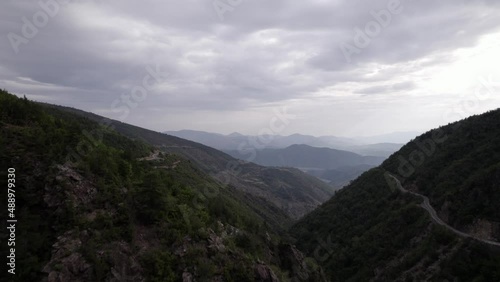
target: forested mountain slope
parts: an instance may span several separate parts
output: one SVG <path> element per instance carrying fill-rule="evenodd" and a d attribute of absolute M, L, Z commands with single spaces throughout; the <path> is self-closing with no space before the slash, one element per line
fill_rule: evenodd
<path fill-rule="evenodd" d="M 231 185 L 223 185 L 199 169 L 197 165 L 182 155 L 171 152 L 162 152 L 145 142 L 128 138 L 85 117 L 18 98 L 4 91 L 0 91 L 0 178 L 7 182 L 8 168 L 15 169 L 15 185 L 10 193 L 15 193 L 15 207 L 10 211 L 16 220 L 15 276 L 1 276 L 8 281 L 183 281 L 265 281 L 288 280 L 298 276 L 307 277 L 307 281 L 324 281 L 321 269 L 305 259 L 298 250 L 281 239 L 279 226 L 274 226 L 266 215 L 273 214 L 275 220 L 287 220 L 287 216 L 278 209 L 269 211 L 273 206 L 251 194 L 245 193 Z M 9 217 L 6 208 L 1 210 L 2 223 Z M 8 253 L 7 244 L 1 244 L 0 251 L 3 255 Z M 7 189 L 2 189 L 2 199 L 7 199 Z M 4 232 L 0 233 L 4 243 L 9 235 Z M 3 256 L 2 263 L 6 266 L 7 258 Z"/>
<path fill-rule="evenodd" d="M 63 107 L 56 107 L 88 118 L 103 124 L 111 124 L 116 131 L 133 139 L 141 140 L 156 147 L 163 152 L 178 154 L 193 162 L 201 169 L 216 179 L 224 185 L 231 185 L 244 192 L 257 196 L 257 200 L 261 201 L 265 200 L 271 202 L 273 206 L 283 211 L 290 217 L 296 219 L 313 209 L 330 198 L 333 193 L 333 189 L 318 179 L 293 168 L 277 168 L 260 166 L 253 163 L 238 160 L 222 152 L 207 146 L 187 140 L 120 122 L 104 118 L 94 114 L 75 109 Z M 286 222 L 279 218 L 275 218 L 276 225 Z M 274 217 L 275 211 L 269 210 L 266 216 Z"/>
<path fill-rule="evenodd" d="M 291 230 L 297 240 L 297 245 L 308 254 L 315 257 L 326 269 L 330 278 L 337 281 L 500 281 L 500 250 L 495 246 L 480 242 L 481 238 L 496 242 L 500 240 L 500 214 L 498 209 L 500 202 L 500 109 L 460 121 L 425 133 L 403 147 L 380 166 L 365 173 L 317 209 L 300 220 Z M 406 189 L 428 197 L 439 218 L 454 228 L 473 237 L 464 239 L 446 228 L 433 222 L 428 212 L 419 206 L 422 201 L 421 197 L 401 192 L 389 175 L 397 177 Z"/>

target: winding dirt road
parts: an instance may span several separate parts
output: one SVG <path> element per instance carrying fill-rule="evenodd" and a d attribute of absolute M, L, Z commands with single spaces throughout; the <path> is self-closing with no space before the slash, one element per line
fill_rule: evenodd
<path fill-rule="evenodd" d="M 430 204 L 429 198 L 423 195 L 413 192 L 404 189 L 401 183 L 397 178 L 390 174 L 389 175 L 396 183 L 397 188 L 405 193 L 408 193 L 419 197 L 423 199 L 423 204 L 422 202 L 421 207 L 427 211 L 430 215 L 433 221 L 440 225 L 445 227 L 454 233 L 462 237 L 471 238 L 484 243 L 495 246 L 500 247 L 500 242 L 497 242 L 479 238 L 466 233 L 460 231 L 456 229 L 449 225 L 439 218 L 435 210 Z"/>

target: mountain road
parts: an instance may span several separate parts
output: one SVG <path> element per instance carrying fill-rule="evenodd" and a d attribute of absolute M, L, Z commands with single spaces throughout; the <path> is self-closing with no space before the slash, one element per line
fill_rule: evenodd
<path fill-rule="evenodd" d="M 389 174 L 390 178 L 394 180 L 398 189 L 404 193 L 408 193 L 419 197 L 423 199 L 421 206 L 424 209 L 428 212 L 434 222 L 440 225 L 445 227 L 454 233 L 462 237 L 471 238 L 484 243 L 495 246 L 500 247 L 500 242 L 491 241 L 491 240 L 482 239 L 466 233 L 460 231 L 456 229 L 449 225 L 439 218 L 435 209 L 431 205 L 428 197 L 411 191 L 406 190 L 402 185 L 400 181 L 393 175 Z"/>

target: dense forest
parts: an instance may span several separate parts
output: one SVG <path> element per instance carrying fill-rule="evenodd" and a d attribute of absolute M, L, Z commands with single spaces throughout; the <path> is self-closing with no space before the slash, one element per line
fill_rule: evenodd
<path fill-rule="evenodd" d="M 500 111 L 492 111 L 425 133 L 406 145 L 381 165 L 366 172 L 323 204 L 297 221 L 297 216 L 313 208 L 330 193 L 323 185 L 294 169 L 263 168 L 251 163 L 241 163 L 242 174 L 230 181 L 221 181 L 220 173 L 231 159 L 228 155 L 192 142 L 109 120 L 73 109 L 37 103 L 0 91 L 0 178 L 7 179 L 8 168 L 15 168 L 16 262 L 15 281 L 347 281 L 500 281 L 500 249 L 471 238 L 464 238 L 433 222 L 428 213 L 420 207 L 421 198 L 396 190 L 388 175 L 396 176 L 407 190 L 427 196 L 441 219 L 462 232 L 493 241 L 500 240 L 500 216 L 498 212 L 500 174 Z M 0 213 L 3 223 L 7 218 L 7 208 Z M 7 244 L 2 244 L 0 251 L 8 254 Z M 7 199 L 7 189 L 2 189 L 2 199 Z M 9 235 L 2 233 L 2 241 Z"/>
<path fill-rule="evenodd" d="M 253 196 L 235 189 L 229 185 L 223 186 L 198 168 L 195 164 L 179 155 L 162 152 L 145 142 L 128 138 L 118 133 L 107 123 L 99 123 L 72 113 L 32 102 L 1 91 L 0 102 L 2 109 L 0 113 L 0 178 L 7 179 L 7 168 L 16 168 L 16 200 L 15 215 L 18 220 L 16 234 L 16 281 L 131 281 L 195 281 L 286 281 L 299 276 L 305 281 L 323 281 L 322 270 L 311 260 L 307 260 L 281 236 L 283 230 L 273 226 L 253 210 L 264 209 Z M 7 189 L 2 189 L 2 199 L 7 199 Z M 2 222 L 6 219 L 6 209 L 2 209 Z M 7 253 L 6 244 L 2 244 L 2 254 Z"/>
<path fill-rule="evenodd" d="M 392 185 L 388 174 L 398 177 L 408 190 L 427 196 L 441 219 L 457 229 L 480 238 L 498 242 L 500 238 L 500 216 L 498 208 L 500 201 L 500 110 L 496 110 L 439 128 L 421 135 L 394 154 L 379 167 L 366 172 L 351 184 L 340 191 L 329 201 L 294 225 L 291 230 L 297 240 L 297 245 L 308 254 L 313 256 L 319 245 L 323 255 L 327 249 L 327 254 L 319 258 L 329 277 L 337 281 L 424 281 L 500 281 L 500 249 L 480 242 L 476 239 L 459 237 L 442 226 L 433 223 L 428 213 L 419 206 L 422 200 L 418 197 L 401 192 Z"/>

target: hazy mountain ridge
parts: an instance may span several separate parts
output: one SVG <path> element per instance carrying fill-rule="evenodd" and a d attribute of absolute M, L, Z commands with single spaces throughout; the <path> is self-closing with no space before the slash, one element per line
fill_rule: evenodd
<path fill-rule="evenodd" d="M 224 151 L 228 154 L 236 158 L 249 160 L 260 165 L 282 167 L 295 167 L 328 183 L 337 190 L 357 177 L 363 172 L 382 163 L 385 158 L 372 156 L 362 156 L 351 152 L 327 148 L 319 148 L 306 145 L 293 145 L 283 149 L 267 149 L 257 150 L 246 154 L 242 154 L 238 151 Z"/>
<path fill-rule="evenodd" d="M 383 160 L 402 146 L 401 144 L 387 143 L 359 145 L 363 143 L 353 139 L 331 136 L 316 137 L 307 135 L 295 134 L 288 136 L 269 136 L 265 138 L 256 136 L 247 136 L 237 133 L 233 133 L 229 135 L 190 130 L 180 130 L 182 131 L 165 132 L 173 135 L 195 141 L 220 150 L 237 159 L 248 161 L 265 166 L 292 167 L 298 168 L 329 183 L 336 189 L 340 188 L 361 174 L 360 168 L 370 168 L 380 164 Z M 345 150 L 333 149 L 334 146 L 346 148 Z M 326 171 L 341 168 L 341 170 L 328 172 Z M 359 154 L 353 152 L 361 152 Z"/>
<path fill-rule="evenodd" d="M 341 150 L 345 150 L 364 155 L 370 155 L 386 157 L 396 151 L 403 145 L 401 140 L 409 141 L 418 134 L 416 132 L 400 133 L 396 133 L 371 137 L 363 137 L 351 138 L 332 136 L 323 136 L 317 137 L 309 135 L 298 134 L 294 134 L 287 136 L 276 135 L 268 136 L 251 136 L 234 133 L 228 135 L 192 130 L 180 130 L 178 131 L 166 131 L 164 133 L 193 141 L 224 151 L 231 151 L 240 150 L 246 144 L 258 144 L 257 149 L 272 148 L 285 148 L 294 145 L 307 145 L 313 147 L 324 147 Z"/>
<path fill-rule="evenodd" d="M 358 177 L 363 173 L 376 166 L 373 165 L 368 165 L 364 164 L 364 165 L 351 166 L 347 167 L 340 167 L 335 169 L 323 170 L 309 170 L 308 173 L 326 181 L 328 181 L 331 186 L 340 188 L 345 186 Z"/>
<path fill-rule="evenodd" d="M 351 152 L 327 148 L 319 148 L 306 145 L 292 145 L 283 149 L 267 149 L 257 150 L 255 156 L 252 161 L 258 164 L 269 166 L 308 168 L 335 169 L 341 167 L 361 165 L 363 164 L 376 166 L 375 165 L 380 165 L 385 158 L 370 156 L 362 156 Z M 225 151 L 232 156 L 240 159 L 245 158 L 237 151 Z"/>

